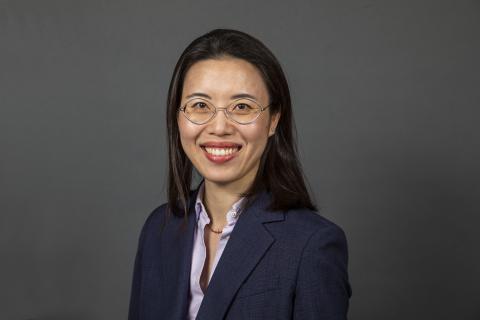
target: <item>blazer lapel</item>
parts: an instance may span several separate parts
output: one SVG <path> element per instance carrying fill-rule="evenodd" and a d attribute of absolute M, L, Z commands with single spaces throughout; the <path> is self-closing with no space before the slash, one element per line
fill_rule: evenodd
<path fill-rule="evenodd" d="M 284 220 L 284 214 L 281 212 L 272 212 L 265 210 L 265 206 L 269 204 L 270 197 L 268 193 L 264 192 L 257 199 L 252 206 L 241 214 L 231 234 L 223 253 L 215 269 L 196 318 L 198 320 L 218 320 L 223 319 L 233 298 L 243 282 L 275 240 L 265 228 L 263 223 L 274 221 Z"/>
<path fill-rule="evenodd" d="M 164 303 L 171 300 L 172 304 L 165 305 L 165 314 L 163 315 L 169 319 L 185 319 L 187 316 L 190 279 L 191 262 L 192 258 L 194 229 L 196 224 L 194 203 L 199 189 L 198 188 L 190 194 L 190 208 L 186 228 L 180 228 L 184 219 L 179 217 L 171 217 L 163 233 L 162 250 L 163 282 L 164 286 L 163 291 L 166 296 L 165 301 L 159 301 L 159 303 Z"/>

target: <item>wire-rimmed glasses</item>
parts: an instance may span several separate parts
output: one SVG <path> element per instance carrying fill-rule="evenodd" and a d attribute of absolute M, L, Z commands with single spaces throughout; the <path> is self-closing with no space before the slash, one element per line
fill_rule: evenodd
<path fill-rule="evenodd" d="M 242 125 L 252 123 L 259 117 L 260 113 L 267 109 L 270 105 L 263 107 L 257 102 L 248 98 L 242 98 L 234 100 L 226 107 L 220 108 L 216 107 L 208 100 L 201 98 L 194 98 L 187 101 L 183 106 L 179 108 L 187 119 L 193 123 L 200 125 L 207 123 L 214 118 L 218 110 L 224 110 L 226 117 L 234 122 Z"/>

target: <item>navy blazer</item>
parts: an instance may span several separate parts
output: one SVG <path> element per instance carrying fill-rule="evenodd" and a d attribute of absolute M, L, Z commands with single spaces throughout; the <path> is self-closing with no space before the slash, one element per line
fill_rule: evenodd
<path fill-rule="evenodd" d="M 347 245 L 344 233 L 338 226 L 310 210 L 300 209 L 273 212 L 265 210 L 271 196 L 264 191 L 251 207 L 241 214 L 212 276 L 198 313 L 196 320 L 245 319 L 322 319 L 335 320 L 346 319 L 351 290 L 347 272 Z M 189 297 L 189 285 L 195 223 L 194 203 L 199 188 L 191 193 L 191 209 L 187 219 L 171 215 L 166 221 L 166 204 L 157 208 L 148 216 L 141 233 L 134 268 L 129 314 L 129 320 L 187 320 Z M 185 229 L 181 227 L 183 221 L 187 222 Z"/>

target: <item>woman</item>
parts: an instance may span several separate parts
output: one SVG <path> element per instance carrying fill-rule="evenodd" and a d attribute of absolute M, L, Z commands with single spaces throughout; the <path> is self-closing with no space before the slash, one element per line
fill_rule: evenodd
<path fill-rule="evenodd" d="M 289 89 L 283 71 L 273 54 L 258 40 L 244 33 L 234 30 L 216 29 L 194 40 L 183 52 L 176 66 L 169 89 L 167 105 L 167 121 L 169 145 L 169 167 L 168 202 L 154 210 L 148 218 L 141 232 L 135 263 L 129 315 L 129 319 L 193 319 L 204 320 L 229 319 L 345 319 L 351 292 L 347 272 L 347 247 L 344 233 L 339 227 L 316 213 L 305 184 L 296 151 Z M 203 178 L 194 191 L 190 190 L 193 169 Z"/>

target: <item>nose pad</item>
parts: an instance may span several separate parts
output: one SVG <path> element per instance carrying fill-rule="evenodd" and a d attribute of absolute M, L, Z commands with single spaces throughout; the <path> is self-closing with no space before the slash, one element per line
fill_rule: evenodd
<path fill-rule="evenodd" d="M 217 109 L 217 111 L 213 119 L 212 118 L 212 122 L 218 122 L 220 118 L 222 118 L 224 119 L 221 119 L 221 122 L 228 122 L 229 120 L 226 111 L 226 109 Z"/>
<path fill-rule="evenodd" d="M 212 120 L 211 120 L 209 124 L 209 128 L 212 133 L 220 134 L 221 133 L 231 133 L 232 129 L 231 122 L 227 115 L 226 110 L 225 108 L 219 108 L 216 113 Z"/>

